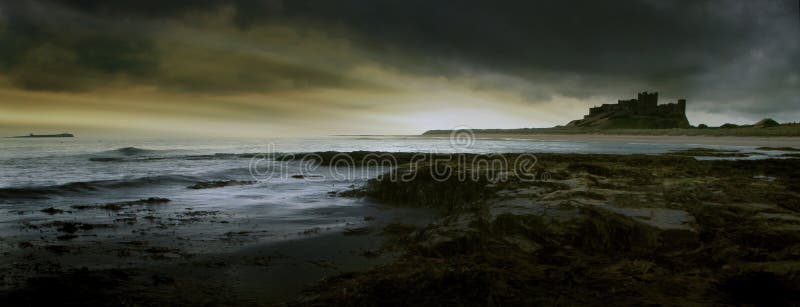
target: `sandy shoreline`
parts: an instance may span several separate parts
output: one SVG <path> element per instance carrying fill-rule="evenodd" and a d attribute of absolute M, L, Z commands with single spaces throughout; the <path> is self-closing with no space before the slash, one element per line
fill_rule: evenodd
<path fill-rule="evenodd" d="M 750 137 L 728 136 L 679 136 L 623 135 L 587 134 L 515 134 L 493 133 L 476 133 L 475 137 L 481 139 L 525 139 L 547 141 L 569 141 L 592 142 L 616 142 L 639 143 L 668 144 L 687 144 L 710 145 L 745 146 L 788 147 L 800 147 L 800 137 Z M 421 135 L 416 137 L 425 138 L 434 138 L 449 137 L 449 134 L 433 134 L 431 135 Z"/>

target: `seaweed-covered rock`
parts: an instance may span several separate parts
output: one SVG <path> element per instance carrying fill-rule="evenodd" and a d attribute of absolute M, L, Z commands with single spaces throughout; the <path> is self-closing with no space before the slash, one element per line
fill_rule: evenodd
<path fill-rule="evenodd" d="M 366 272 L 345 274 L 329 278 L 306 290 L 293 304 L 314 306 L 346 304 L 369 305 L 585 305 L 600 302 L 613 305 L 738 304 L 798 305 L 800 251 L 800 199 L 798 181 L 800 162 L 793 160 L 700 161 L 681 155 L 643 156 L 541 154 L 536 170 L 556 174 L 544 180 L 519 180 L 507 165 L 490 170 L 511 174 L 504 181 L 436 180 L 429 175 L 433 164 L 401 167 L 368 183 L 363 193 L 378 200 L 399 205 L 444 208 L 445 217 L 424 227 L 387 226 L 383 233 L 387 238 L 387 248 L 405 253 L 398 261 Z M 468 173 L 489 171 L 452 161 L 446 163 L 453 169 Z M 713 151 L 694 150 L 690 154 L 727 154 Z M 410 180 L 390 180 L 406 174 Z"/>

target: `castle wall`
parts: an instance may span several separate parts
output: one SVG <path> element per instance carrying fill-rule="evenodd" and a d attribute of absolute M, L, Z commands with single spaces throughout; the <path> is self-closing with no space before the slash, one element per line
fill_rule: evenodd
<path fill-rule="evenodd" d="M 659 105 L 657 107 L 657 113 L 665 115 L 685 115 L 685 100 L 679 100 L 679 103 L 674 103 Z"/>

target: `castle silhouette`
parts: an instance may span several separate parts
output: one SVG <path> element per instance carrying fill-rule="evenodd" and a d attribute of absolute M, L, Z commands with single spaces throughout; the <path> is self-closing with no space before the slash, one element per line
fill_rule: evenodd
<path fill-rule="evenodd" d="M 645 91 L 638 94 L 636 99 L 618 100 L 617 104 L 604 104 L 600 106 L 593 107 L 589 109 L 589 114 L 584 116 L 582 120 L 575 120 L 569 123 L 566 127 L 614 128 L 646 129 L 653 128 L 685 128 L 689 127 L 689 122 L 685 115 L 686 103 L 686 99 L 679 99 L 676 103 L 658 104 L 658 92 L 654 92 L 650 93 Z"/>
<path fill-rule="evenodd" d="M 623 112 L 628 112 L 633 115 L 654 115 L 658 114 L 667 115 L 681 115 L 685 114 L 686 99 L 680 99 L 675 103 L 671 103 L 658 105 L 658 92 L 649 93 L 647 92 L 642 92 L 638 94 L 636 99 L 618 100 L 618 104 L 604 104 L 598 107 L 590 108 L 589 113 L 583 117 L 586 118 L 604 113 Z"/>

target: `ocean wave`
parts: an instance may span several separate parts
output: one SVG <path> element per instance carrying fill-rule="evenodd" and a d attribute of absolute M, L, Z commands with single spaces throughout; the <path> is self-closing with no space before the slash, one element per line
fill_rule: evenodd
<path fill-rule="evenodd" d="M 108 151 L 102 152 L 100 153 L 106 155 L 127 156 L 132 156 L 151 155 L 160 152 L 159 150 L 155 150 L 145 149 L 134 147 L 125 147 L 116 149 Z"/>
<path fill-rule="evenodd" d="M 256 153 L 224 153 L 202 154 L 182 154 L 186 151 L 174 150 L 154 150 L 131 147 L 126 147 L 113 150 L 101 152 L 89 155 L 88 160 L 94 162 L 148 162 L 164 160 L 220 160 L 253 158 L 262 154 Z"/>
<path fill-rule="evenodd" d="M 159 160 L 170 154 L 169 151 L 144 149 L 135 147 L 124 147 L 117 149 L 99 152 L 100 153 L 90 154 L 88 160 L 95 162 L 116 162 L 139 161 L 144 161 Z"/>
<path fill-rule="evenodd" d="M 239 180 L 251 178 L 253 174 L 251 169 L 248 165 L 244 167 L 240 167 L 228 168 L 220 170 L 210 170 L 202 173 L 201 176 L 209 180 Z M 281 170 L 278 166 L 268 165 L 259 166 L 261 171 L 265 171 L 276 172 Z"/>
<path fill-rule="evenodd" d="M 61 185 L 36 187 L 22 187 L 0 188 L 0 198 L 11 199 L 17 198 L 30 199 L 35 199 L 48 198 L 49 195 L 58 194 L 80 192 L 93 191 L 98 189 L 90 182 L 74 182 Z"/>
<path fill-rule="evenodd" d="M 97 183 L 100 186 L 104 188 L 119 188 L 140 187 L 159 184 L 183 184 L 196 182 L 203 179 L 197 177 L 184 175 L 160 175 L 156 176 L 139 177 L 128 179 L 102 181 Z"/>
<path fill-rule="evenodd" d="M 169 159 L 168 157 L 138 157 L 134 158 L 112 157 L 91 157 L 87 160 L 94 162 L 146 162 L 159 161 Z"/>
<path fill-rule="evenodd" d="M 152 185 L 175 184 L 179 184 L 183 185 L 200 181 L 201 179 L 193 176 L 175 175 L 160 175 L 156 176 L 152 176 L 111 180 L 105 180 L 78 182 L 73 182 L 59 185 L 47 186 L 19 187 L 0 188 L 0 198 L 9 199 L 43 199 L 55 195 L 62 195 L 91 192 L 101 190 L 110 189 L 127 188 L 144 187 Z"/>
<path fill-rule="evenodd" d="M 260 154 L 250 153 L 213 153 L 215 154 L 201 155 L 187 155 L 175 157 L 179 159 L 194 160 L 220 160 L 231 159 L 252 158 Z"/>

